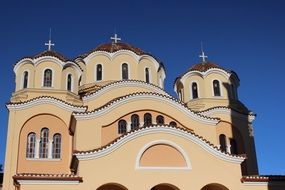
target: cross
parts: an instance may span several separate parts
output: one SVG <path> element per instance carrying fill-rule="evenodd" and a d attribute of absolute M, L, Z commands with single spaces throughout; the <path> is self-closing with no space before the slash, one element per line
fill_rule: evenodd
<path fill-rule="evenodd" d="M 47 46 L 48 46 L 48 51 L 51 51 L 51 46 L 55 46 L 55 44 L 51 43 L 51 28 L 50 31 L 49 42 L 44 44 Z"/>
<path fill-rule="evenodd" d="M 115 32 L 114 37 L 111 37 L 111 40 L 114 40 L 114 43 L 116 43 L 122 39 L 118 37 L 116 33 Z"/>
<path fill-rule="evenodd" d="M 207 58 L 209 57 L 205 55 L 203 48 L 203 44 L 201 41 L 201 54 L 203 54 L 198 56 L 201 58 L 202 58 L 203 63 L 206 62 L 206 58 Z"/>
<path fill-rule="evenodd" d="M 203 59 L 201 60 L 204 62 L 206 62 L 206 58 L 208 58 L 208 56 L 206 56 L 203 50 L 200 52 L 203 54 L 198 56 Z"/>

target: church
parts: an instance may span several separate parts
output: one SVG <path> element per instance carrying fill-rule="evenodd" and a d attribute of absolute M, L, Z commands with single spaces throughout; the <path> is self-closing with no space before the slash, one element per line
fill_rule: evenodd
<path fill-rule="evenodd" d="M 175 79 L 173 86 L 178 98 L 172 96 L 164 90 L 166 69 L 162 62 L 152 55 L 132 45 L 125 43 L 115 34 L 111 42 L 102 44 L 88 52 L 80 55 L 74 59 L 70 59 L 53 50 L 51 40 L 47 44 L 48 50 L 33 56 L 24 57 L 14 64 L 15 82 L 15 90 L 6 106 L 9 112 L 7 141 L 3 185 L 3 190 L 59 190 L 63 189 L 82 190 L 276 190 L 285 190 L 285 176 L 259 176 L 254 140 L 253 123 L 255 116 L 238 98 L 239 77 L 236 73 L 207 60 L 207 57 L 202 49 L 200 63 L 194 65 Z"/>

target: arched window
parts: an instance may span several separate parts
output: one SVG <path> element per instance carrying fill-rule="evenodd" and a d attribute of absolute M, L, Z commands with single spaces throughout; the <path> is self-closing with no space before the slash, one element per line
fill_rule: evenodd
<path fill-rule="evenodd" d="M 231 152 L 231 154 L 238 154 L 237 145 L 235 139 L 230 139 L 230 143 L 231 147 L 230 146 Z"/>
<path fill-rule="evenodd" d="M 159 114 L 156 118 L 156 123 L 160 125 L 164 124 L 164 117 L 160 115 Z"/>
<path fill-rule="evenodd" d="M 172 120 L 169 124 L 170 126 L 177 127 L 177 123 L 173 121 Z"/>
<path fill-rule="evenodd" d="M 67 76 L 67 90 L 70 91 L 72 90 L 72 76 L 73 75 L 69 74 Z"/>
<path fill-rule="evenodd" d="M 52 150 L 53 150 L 52 154 L 52 158 L 59 159 L 57 158 L 61 158 L 61 134 L 55 134 L 53 137 L 53 143 Z"/>
<path fill-rule="evenodd" d="M 145 77 L 146 83 L 149 83 L 150 81 L 149 68 L 145 68 Z"/>
<path fill-rule="evenodd" d="M 96 67 L 96 81 L 98 81 L 102 80 L 102 65 L 100 64 L 99 63 Z"/>
<path fill-rule="evenodd" d="M 28 86 L 28 73 L 26 70 L 23 74 L 23 88 L 27 88 Z"/>
<path fill-rule="evenodd" d="M 196 82 L 193 82 L 192 85 L 192 98 L 194 99 L 198 98 L 198 87 Z"/>
<path fill-rule="evenodd" d="M 121 134 L 126 133 L 127 129 L 127 122 L 124 120 L 120 120 L 118 124 L 118 133 Z"/>
<path fill-rule="evenodd" d="M 150 113 L 145 113 L 144 116 L 144 125 L 146 126 L 150 126 L 152 123 L 152 117 Z"/>
<path fill-rule="evenodd" d="M 222 133 L 219 137 L 220 145 L 220 150 L 224 152 L 228 152 L 227 151 L 226 136 L 223 134 Z"/>
<path fill-rule="evenodd" d="M 35 158 L 35 150 L 36 138 L 36 134 L 34 133 L 30 133 L 27 138 L 27 142 L 26 153 L 26 158 Z"/>
<path fill-rule="evenodd" d="M 128 80 L 128 64 L 127 63 L 123 63 L 122 66 L 122 79 L 124 80 Z"/>
<path fill-rule="evenodd" d="M 220 84 L 218 80 L 214 80 L 213 83 L 214 96 L 221 96 L 220 85 Z"/>
<path fill-rule="evenodd" d="M 50 69 L 46 69 L 44 72 L 44 79 L 43 86 L 46 87 L 51 87 L 52 85 L 52 70 Z"/>
<path fill-rule="evenodd" d="M 45 128 L 44 127 L 41 131 L 40 143 L 39 158 L 48 158 L 48 149 L 49 133 L 49 129 Z"/>
<path fill-rule="evenodd" d="M 139 116 L 136 114 L 135 114 L 131 116 L 131 130 L 133 130 L 138 129 L 140 124 L 139 121 Z"/>

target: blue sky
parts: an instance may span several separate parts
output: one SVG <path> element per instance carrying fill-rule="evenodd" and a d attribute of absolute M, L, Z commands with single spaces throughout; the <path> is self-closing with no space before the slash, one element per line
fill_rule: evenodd
<path fill-rule="evenodd" d="M 204 49 L 210 60 L 226 68 L 234 70 L 238 74 L 241 81 L 239 92 L 239 98 L 246 106 L 258 115 L 254 124 L 254 130 L 260 174 L 285 174 L 285 153 L 284 145 L 285 125 L 283 120 L 285 103 L 285 81 L 284 76 L 285 62 L 283 57 L 285 50 L 285 2 L 281 0 L 215 0 L 179 1 L 181 0 L 131 1 L 92 1 L 80 0 L 19 1 L 10 0 L 0 3 L 0 20 L 1 26 L 0 33 L 1 83 L 2 91 L 0 101 L 0 164 L 4 164 L 4 157 L 7 129 L 8 112 L 5 106 L 15 88 L 13 66 L 22 57 L 36 54 L 47 49 L 43 44 L 48 41 L 49 28 L 52 28 L 52 39 L 56 45 L 54 49 L 68 57 L 73 58 L 103 43 L 109 42 L 115 30 L 122 40 L 151 53 L 164 62 L 167 74 L 166 83 L 166 89 L 170 94 L 175 95 L 172 87 L 176 77 L 184 72 L 195 63 L 199 62 L 200 41 L 203 41 Z"/>

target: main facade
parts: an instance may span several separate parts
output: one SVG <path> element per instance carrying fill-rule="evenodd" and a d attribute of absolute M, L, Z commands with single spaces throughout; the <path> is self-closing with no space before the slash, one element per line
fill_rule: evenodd
<path fill-rule="evenodd" d="M 204 59 L 175 80 L 174 88 L 179 98 L 174 98 L 164 90 L 165 69 L 163 64 L 153 56 L 133 46 L 116 41 L 101 45 L 87 53 L 71 60 L 52 50 L 45 51 L 34 56 L 21 59 L 14 65 L 16 88 L 7 107 L 9 111 L 9 118 L 3 188 L 5 190 L 41 190 L 48 189 L 109 190 L 132 189 L 141 190 L 154 189 L 176 190 L 181 189 L 212 190 L 243 189 L 248 190 L 285 189 L 284 176 L 259 176 L 256 157 L 252 123 L 255 117 L 238 99 L 239 78 L 236 74 Z"/>

